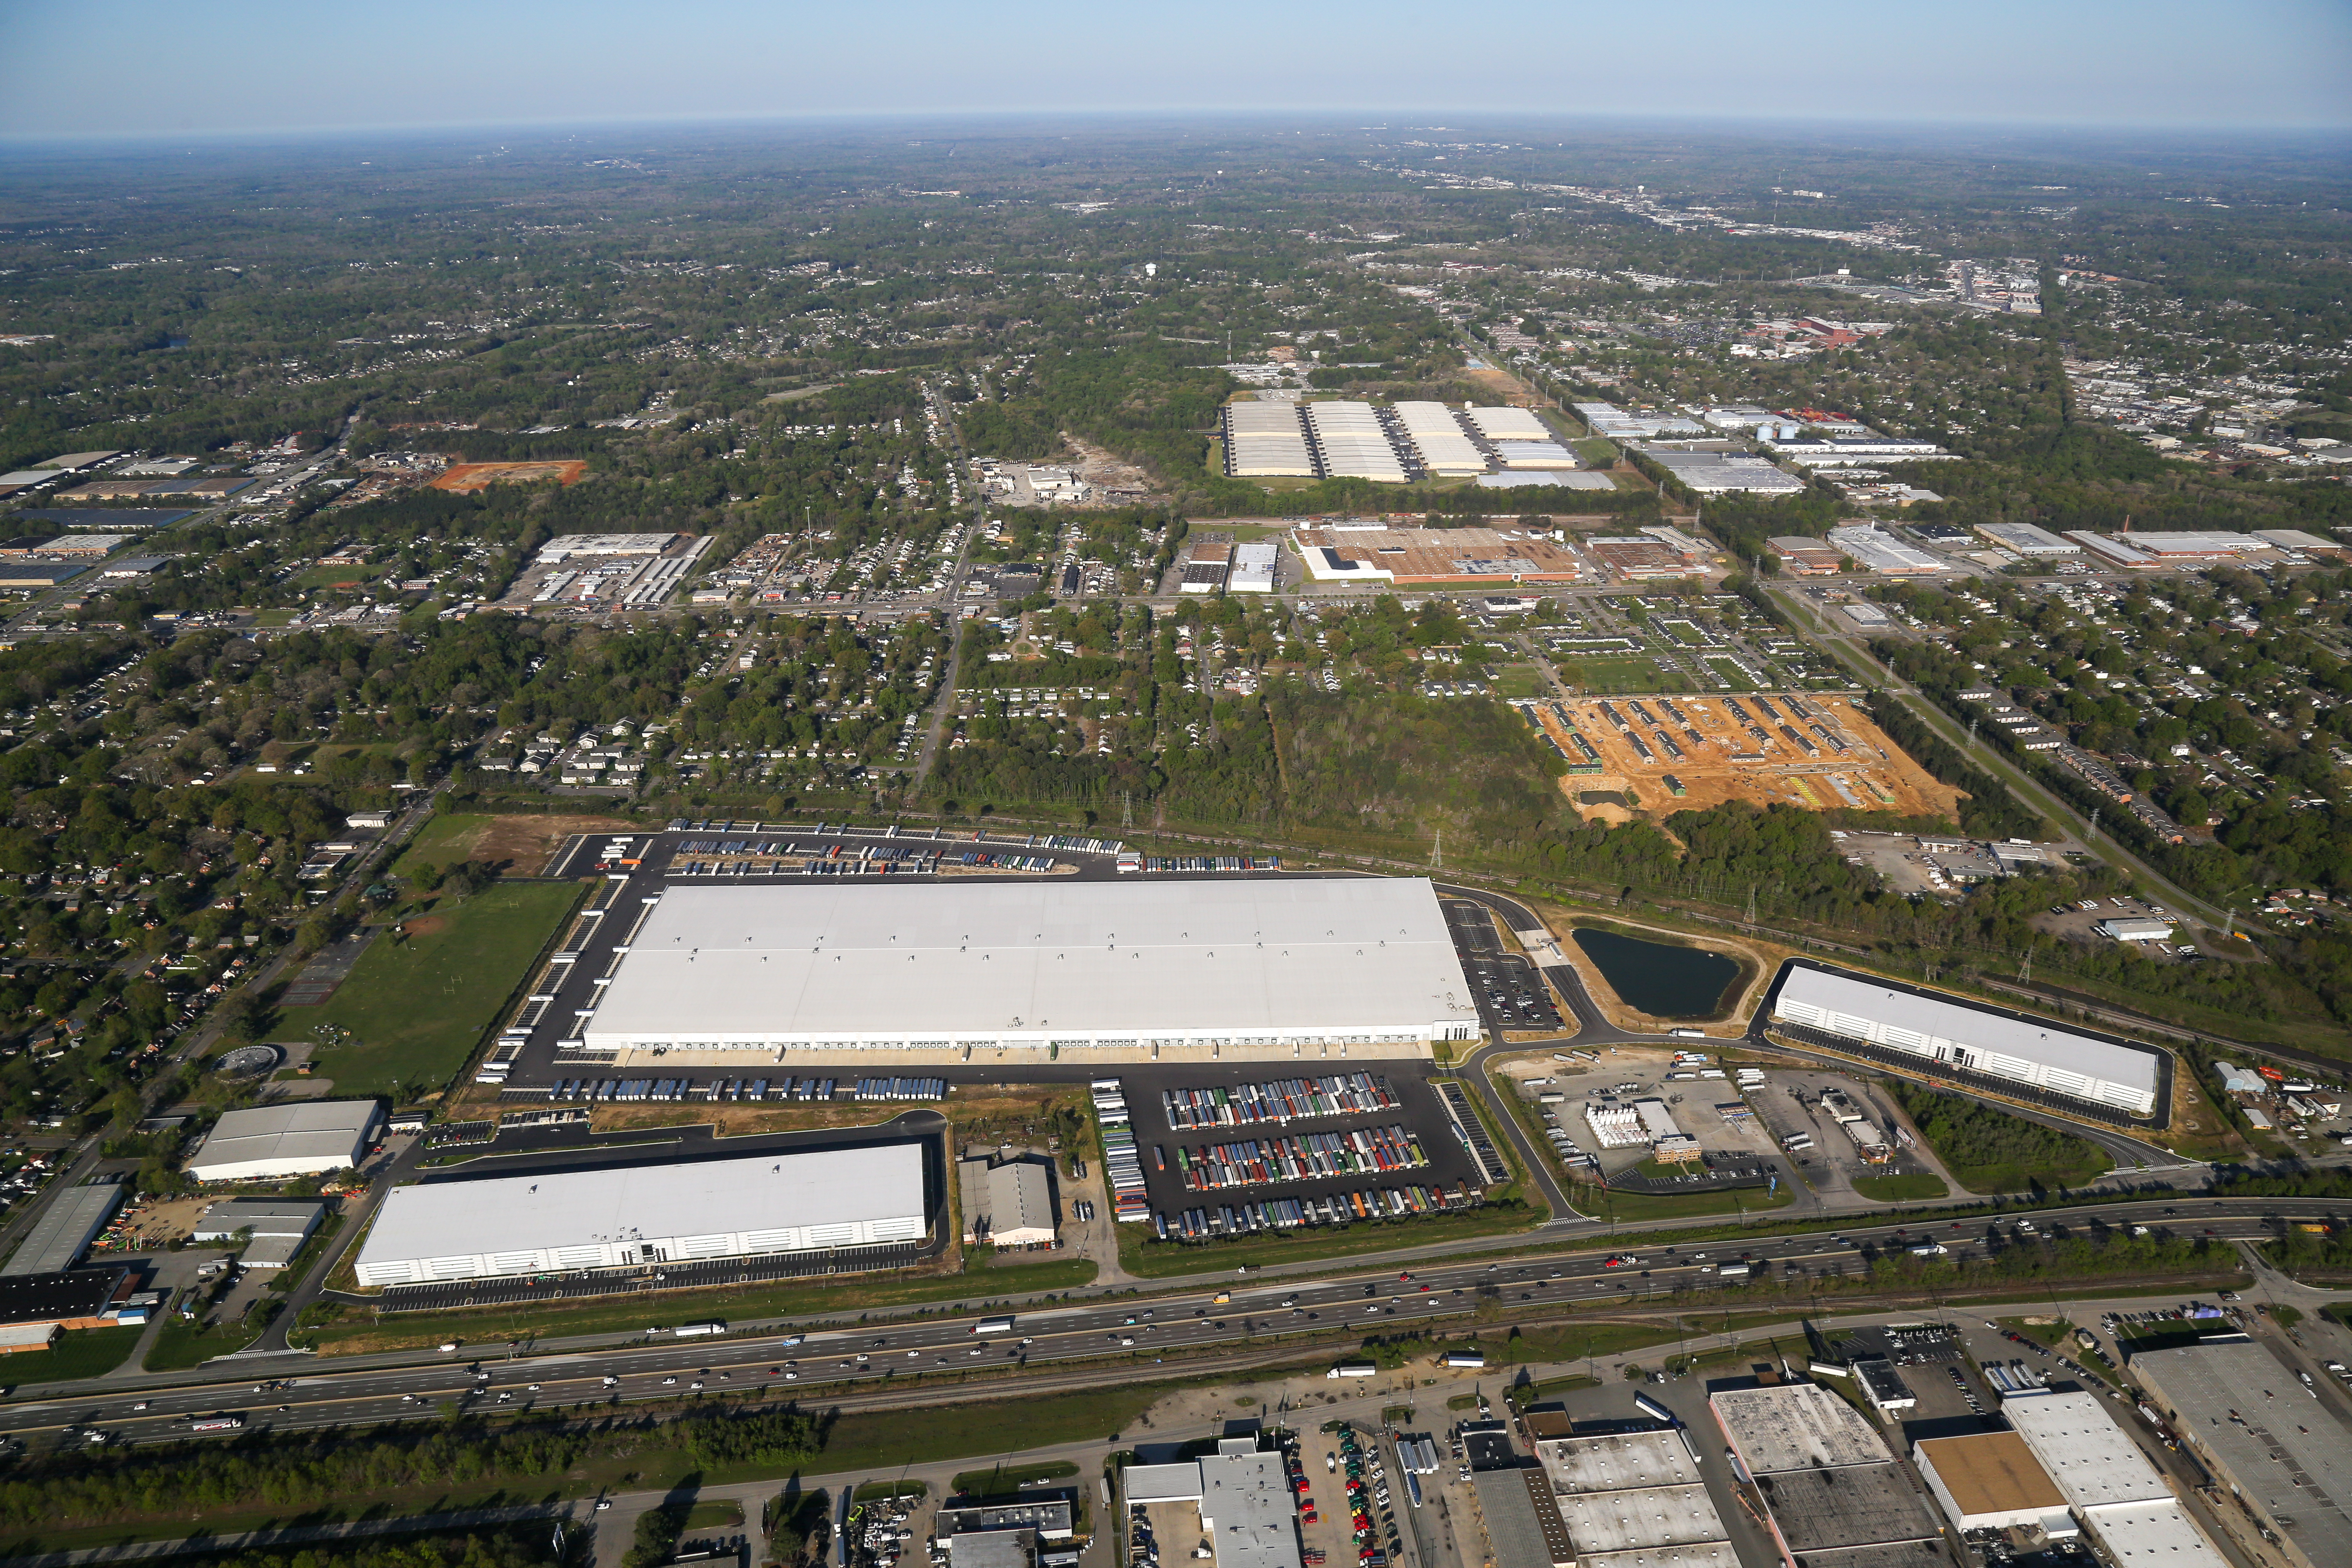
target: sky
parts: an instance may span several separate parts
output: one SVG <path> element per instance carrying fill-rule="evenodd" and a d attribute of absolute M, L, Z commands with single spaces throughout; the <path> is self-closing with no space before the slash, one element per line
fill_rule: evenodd
<path fill-rule="evenodd" d="M 1129 0 L 405 0 L 367 6 L 240 0 L 0 0 L 0 57 L 9 63 L 0 138 L 134 137 L 710 120 L 1057 111 L 1444 111 L 2172 127 L 2328 128 L 2352 126 L 2352 0 L 1877 0 L 1866 5 L 1794 5 L 1788 0 L 1203 0 L 1150 5 Z"/>

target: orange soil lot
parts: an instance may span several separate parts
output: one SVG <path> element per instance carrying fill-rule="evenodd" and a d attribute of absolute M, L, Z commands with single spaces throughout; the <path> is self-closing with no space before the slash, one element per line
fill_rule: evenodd
<path fill-rule="evenodd" d="M 1732 712 L 1729 694 L 1586 698 L 1544 702 L 1536 710 L 1545 729 L 1571 758 L 1582 757 L 1572 733 L 1580 733 L 1601 754 L 1601 773 L 1567 775 L 1559 784 L 1571 799 L 1588 791 L 1633 792 L 1643 813 L 1663 815 L 1739 800 L 1760 805 L 1780 802 L 1815 810 L 1871 810 L 1907 816 L 1954 816 L 1963 793 L 1935 779 L 1882 732 L 1853 700 L 1841 696 L 1800 694 L 1801 714 L 1784 693 L 1762 693 L 1779 718 L 1764 717 L 1753 694 L 1736 694 L 1752 724 L 1765 732 L 1761 741 Z M 1627 721 L 1653 754 L 1644 760 L 1603 710 L 1604 703 Z M 1848 745 L 1843 754 L 1810 728 L 1817 722 Z M 1812 745 L 1811 752 L 1780 732 L 1784 723 Z M 1675 758 L 1659 738 L 1662 731 L 1685 754 Z M 1671 773 L 1685 789 L 1675 795 L 1664 780 Z M 1688 722 L 1674 719 L 1666 702 Z M 1635 705 L 1655 721 L 1644 722 Z"/>
<path fill-rule="evenodd" d="M 552 479 L 566 486 L 577 481 L 587 470 L 585 460 L 551 460 L 547 461 L 465 463 L 453 465 L 433 481 L 431 488 L 463 493 L 476 492 L 495 482 L 523 482 Z"/>

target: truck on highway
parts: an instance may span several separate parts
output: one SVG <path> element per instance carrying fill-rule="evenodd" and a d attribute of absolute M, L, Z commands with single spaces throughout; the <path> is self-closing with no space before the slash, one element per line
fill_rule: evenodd
<path fill-rule="evenodd" d="M 722 1335 L 727 1331 L 727 1324 L 722 1321 L 708 1321 L 679 1325 L 672 1331 L 675 1338 L 708 1337 Z"/>
<path fill-rule="evenodd" d="M 984 1335 L 1011 1332 L 1016 1321 L 1012 1314 L 982 1319 L 974 1324 L 971 1331 L 974 1334 Z"/>

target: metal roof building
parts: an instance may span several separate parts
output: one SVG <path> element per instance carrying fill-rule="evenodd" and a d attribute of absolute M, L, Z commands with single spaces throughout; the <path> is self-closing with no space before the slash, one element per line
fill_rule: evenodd
<path fill-rule="evenodd" d="M 246 1180 L 325 1173 L 356 1165 L 383 1123 L 380 1102 L 370 1100 L 294 1101 L 228 1112 L 221 1116 L 185 1166 L 190 1175 L 202 1182 Z"/>
<path fill-rule="evenodd" d="M 397 1187 L 386 1194 L 356 1266 L 360 1284 L 373 1286 L 835 1248 L 920 1239 L 927 1232 L 922 1151 L 916 1143 L 894 1143 L 821 1152 L 775 1154 L 684 1163 L 584 1170 Z"/>
<path fill-rule="evenodd" d="M 1535 1447 L 1540 1470 L 1518 1472 L 1545 1479 L 1548 1500 L 1559 1515 L 1574 1561 L 1609 1563 L 1612 1553 L 1638 1553 L 1640 1562 L 1738 1563 L 1719 1514 L 1706 1488 L 1691 1449 L 1681 1433 L 1655 1430 L 1537 1440 Z"/>
<path fill-rule="evenodd" d="M 1202 1531 L 1211 1543 L 1216 1568 L 1302 1568 L 1296 1501 L 1281 1453 L 1257 1450 L 1255 1438 L 1221 1438 L 1217 1452 L 1189 1462 L 1127 1467 L 1120 1474 L 1120 1489 L 1128 1504 L 1192 1501 L 1199 1505 Z"/>
<path fill-rule="evenodd" d="M 1774 1017 L 1831 1034 L 1892 1048 L 1927 1062 L 1944 1063 L 2147 1116 L 2157 1110 L 2160 1055 L 2153 1048 L 2135 1048 L 2041 1022 L 1895 987 L 1864 977 L 1804 964 L 1789 966 L 1774 1001 Z"/>
<path fill-rule="evenodd" d="M 125 1195 L 123 1186 L 112 1182 L 67 1188 L 58 1193 L 5 1268 L 0 1268 L 0 1276 L 48 1274 L 74 1268 L 110 1218 Z"/>
<path fill-rule="evenodd" d="M 591 1050 L 755 1053 L 771 1061 L 814 1053 L 1024 1048 L 1042 1058 L 1091 1050 L 1139 1054 L 1165 1047 L 1220 1047 L 1221 1055 L 1415 1054 L 1433 1040 L 1475 1037 L 1475 1006 L 1430 881 L 1418 878 L 1150 882 L 975 882 L 678 888 L 668 890 L 635 933 L 580 1033 Z"/>
<path fill-rule="evenodd" d="M 985 1240 L 1000 1247 L 1026 1247 L 1051 1244 L 1057 1236 L 1047 1169 L 1043 1163 L 1024 1159 L 993 1165 L 985 1158 L 959 1161 L 957 1169 L 966 1244 Z"/>
<path fill-rule="evenodd" d="M 2173 1429 L 2194 1444 L 2195 1451 L 2313 1568 L 2352 1568 L 2352 1430 L 2323 1402 L 2305 1396 L 2293 1372 L 2264 1346 L 2239 1335 L 2130 1356 L 2129 1371 L 2176 1418 Z"/>

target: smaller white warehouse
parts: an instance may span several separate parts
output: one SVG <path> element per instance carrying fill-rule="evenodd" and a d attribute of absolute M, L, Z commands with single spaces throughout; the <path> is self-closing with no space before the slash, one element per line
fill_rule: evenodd
<path fill-rule="evenodd" d="M 1794 962 L 1786 972 L 1773 1001 L 1773 1018 L 1843 1040 L 1860 1041 L 1919 1059 L 1923 1068 L 1937 1064 L 2021 1083 L 2145 1117 L 2156 1112 L 2161 1055 L 2152 1047 L 2132 1047 L 2036 1020 L 1893 986 L 1870 977 Z"/>
<path fill-rule="evenodd" d="M 298 1101 L 228 1112 L 221 1117 L 186 1165 L 189 1174 L 200 1182 L 254 1180 L 323 1173 L 357 1165 L 381 1129 L 383 1118 L 379 1101 L 370 1100 Z"/>
<path fill-rule="evenodd" d="M 2100 935 L 2116 941 L 2141 942 L 2164 942 L 2171 941 L 2173 931 L 2171 922 L 2158 919 L 2138 917 L 2106 918 L 2095 923 L 2095 931 Z"/>
<path fill-rule="evenodd" d="M 921 1147 L 899 1143 L 822 1152 L 787 1153 L 666 1165 L 596 1169 L 399 1187 L 387 1194 L 356 1266 L 360 1284 L 373 1286 L 859 1247 L 921 1239 L 927 1231 Z"/>

